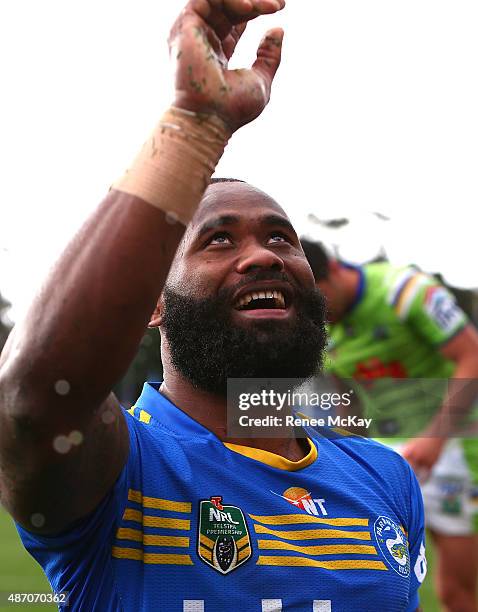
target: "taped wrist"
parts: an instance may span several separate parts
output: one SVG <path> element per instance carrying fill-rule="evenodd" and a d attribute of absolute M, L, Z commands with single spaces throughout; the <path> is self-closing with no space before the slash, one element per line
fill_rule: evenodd
<path fill-rule="evenodd" d="M 146 142 L 126 173 L 112 185 L 113 188 L 138 197 L 164 211 L 172 220 L 177 219 L 186 224 L 190 221 L 200 201 L 231 134 L 225 123 L 217 116 L 196 113 L 182 109 L 171 107 L 163 116 L 151 136 Z"/>

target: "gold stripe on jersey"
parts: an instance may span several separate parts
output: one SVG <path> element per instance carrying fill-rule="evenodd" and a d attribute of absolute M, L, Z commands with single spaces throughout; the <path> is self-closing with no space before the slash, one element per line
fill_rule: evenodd
<path fill-rule="evenodd" d="M 149 534 L 145 534 L 143 538 L 143 544 L 146 545 L 157 546 L 180 547 L 189 547 L 189 537 L 171 536 L 153 535 Z"/>
<path fill-rule="evenodd" d="M 146 553 L 141 549 L 124 548 L 115 546 L 112 549 L 112 556 L 119 559 L 128 559 L 140 561 L 146 564 L 180 565 L 193 565 L 193 561 L 189 555 L 154 553 Z"/>
<path fill-rule="evenodd" d="M 149 423 L 151 418 L 151 415 L 145 411 L 141 409 L 140 412 L 139 418 L 140 422 Z"/>
<path fill-rule="evenodd" d="M 142 542 L 143 538 L 143 531 L 138 529 L 124 528 L 120 528 L 117 530 L 116 537 L 118 539 L 122 539 L 140 542 Z"/>
<path fill-rule="evenodd" d="M 244 546 L 248 544 L 249 544 L 249 536 L 247 535 L 246 534 L 243 538 L 239 539 L 236 543 L 238 549 L 240 549 Z"/>
<path fill-rule="evenodd" d="M 202 534 L 200 534 L 200 543 L 208 548 L 213 549 L 215 544 L 213 540 Z"/>
<path fill-rule="evenodd" d="M 371 540 L 370 532 L 366 531 L 351 531 L 328 529 L 316 529 L 281 531 L 273 530 L 259 524 L 254 524 L 255 533 L 268 534 L 287 540 L 329 539 L 335 538 L 348 539 Z"/>
<path fill-rule="evenodd" d="M 139 416 L 137 412 L 137 408 L 134 404 L 131 408 L 127 409 L 127 412 L 136 418 L 139 418 L 139 421 L 144 423 L 149 424 L 151 419 L 151 414 L 142 409 L 139 410 Z"/>
<path fill-rule="evenodd" d="M 141 491 L 138 491 L 130 489 L 128 491 L 128 499 L 129 501 L 133 501 L 138 503 L 142 503 L 142 499 L 143 499 Z"/>
<path fill-rule="evenodd" d="M 117 539 L 141 542 L 145 545 L 177 547 L 189 547 L 189 538 L 187 537 L 144 534 L 141 530 L 125 528 L 119 528 L 116 535 Z"/>
<path fill-rule="evenodd" d="M 366 555 L 378 555 L 377 551 L 375 547 L 370 545 L 353 545 L 341 544 L 327 545 L 305 546 L 300 546 L 278 540 L 266 540 L 258 539 L 258 545 L 259 549 L 268 550 L 288 550 L 314 556 L 327 555 L 357 554 Z"/>
<path fill-rule="evenodd" d="M 306 514 L 296 514 L 270 515 L 262 516 L 249 514 L 250 518 L 258 522 L 270 525 L 306 524 L 309 523 L 322 524 L 339 527 L 352 526 L 362 526 L 367 527 L 369 524 L 369 519 L 351 518 L 322 518 Z"/>
<path fill-rule="evenodd" d="M 149 564 L 193 565 L 192 558 L 188 554 L 149 552 L 145 552 L 144 547 L 189 548 L 191 538 L 179 535 L 168 535 L 153 533 L 144 533 L 145 530 L 122 526 L 116 532 L 116 545 L 112 547 L 112 556 L 119 559 L 130 559 Z M 144 514 L 143 509 L 163 510 L 189 515 L 191 512 L 192 504 L 188 502 L 181 502 L 152 497 L 143 496 L 141 491 L 129 489 L 128 494 L 128 501 L 143 505 L 141 509 L 126 508 L 122 517 L 123 521 L 131 521 L 139 524 L 143 527 L 157 528 L 175 531 L 190 531 L 191 523 L 190 519 Z M 125 545 L 128 541 L 142 544 L 142 548 L 133 548 L 117 545 L 121 541 Z"/>
<path fill-rule="evenodd" d="M 306 557 L 290 556 L 260 556 L 256 565 L 282 566 L 313 567 L 334 570 L 361 570 L 366 569 L 387 571 L 388 568 L 380 561 L 358 560 L 346 560 L 324 561 L 320 561 Z"/>
<path fill-rule="evenodd" d="M 191 513 L 192 509 L 192 504 L 189 502 L 182 502 L 174 501 L 153 497 L 143 496 L 141 491 L 129 489 L 128 494 L 128 500 L 140 503 L 146 508 L 150 508 L 185 513 Z"/>
<path fill-rule="evenodd" d="M 209 538 L 201 533 L 201 534 L 199 537 L 199 542 L 208 548 L 209 548 L 212 550 L 214 547 L 214 542 Z"/>
<path fill-rule="evenodd" d="M 200 551 L 201 555 L 199 556 L 203 557 L 209 561 L 212 562 L 212 557 L 213 553 L 210 549 L 203 546 L 200 546 Z"/>
<path fill-rule="evenodd" d="M 145 526 L 171 529 L 186 530 L 190 530 L 190 520 L 161 517 L 147 515 L 143 515 L 141 511 L 128 508 L 124 511 L 123 520 L 128 520 L 141 523 Z"/>

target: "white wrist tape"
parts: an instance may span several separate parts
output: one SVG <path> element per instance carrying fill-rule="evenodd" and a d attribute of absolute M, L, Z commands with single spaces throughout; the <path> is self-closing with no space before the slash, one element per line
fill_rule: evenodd
<path fill-rule="evenodd" d="M 217 116 L 196 113 L 173 107 L 166 112 L 126 173 L 112 185 L 113 188 L 136 196 L 156 207 L 185 224 L 190 221 L 200 201 L 231 134 L 225 123 Z"/>

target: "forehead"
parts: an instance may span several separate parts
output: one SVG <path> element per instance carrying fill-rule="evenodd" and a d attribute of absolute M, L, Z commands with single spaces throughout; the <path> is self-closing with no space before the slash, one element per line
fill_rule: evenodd
<path fill-rule="evenodd" d="M 252 219 L 257 216 L 263 216 L 269 213 L 288 219 L 287 215 L 275 200 L 262 191 L 246 183 L 238 182 L 213 183 L 209 186 L 189 226 L 189 233 L 194 234 L 200 229 L 203 224 L 221 217 L 232 214 L 241 218 Z"/>

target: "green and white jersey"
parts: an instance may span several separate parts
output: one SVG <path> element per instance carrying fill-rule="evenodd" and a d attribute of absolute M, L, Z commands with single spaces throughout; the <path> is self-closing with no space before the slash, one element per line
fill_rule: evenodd
<path fill-rule="evenodd" d="M 355 379 L 354 386 L 366 416 L 373 419 L 369 432 L 371 436 L 390 436 L 404 438 L 420 433 L 440 406 L 455 365 L 441 354 L 440 347 L 448 342 L 467 325 L 468 319 L 451 294 L 435 279 L 411 267 L 398 268 L 386 263 L 373 263 L 357 269 L 360 274 L 360 281 L 355 301 L 343 319 L 330 327 L 329 355 L 327 369 L 341 379 Z"/>

